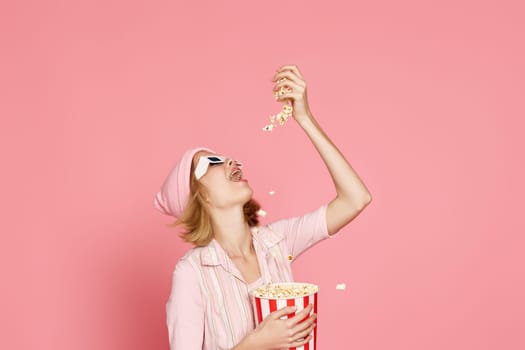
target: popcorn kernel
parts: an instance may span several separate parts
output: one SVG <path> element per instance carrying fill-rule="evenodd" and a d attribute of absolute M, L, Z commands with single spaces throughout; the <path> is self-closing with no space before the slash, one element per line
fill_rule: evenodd
<path fill-rule="evenodd" d="M 345 290 L 346 288 L 346 284 L 344 283 L 340 283 L 342 284 L 337 284 L 336 287 L 337 290 Z"/>
<path fill-rule="evenodd" d="M 271 298 L 280 298 L 297 297 L 306 296 L 318 292 L 318 286 L 311 284 L 298 284 L 274 283 L 270 283 L 255 289 L 254 295 L 258 297 Z"/>
<path fill-rule="evenodd" d="M 266 211 L 262 210 L 264 209 L 259 209 L 257 212 L 258 215 L 264 217 L 267 215 Z"/>
<path fill-rule="evenodd" d="M 281 112 L 274 116 L 274 115 L 270 116 L 270 124 L 273 127 L 269 127 L 267 124 L 263 129 L 265 131 L 272 131 L 276 119 L 280 126 L 283 126 L 290 116 L 292 115 L 293 109 L 292 105 L 289 105 L 285 102 L 283 105 Z M 278 91 L 273 91 L 273 94 L 276 100 L 281 96 L 285 94 L 293 91 L 293 89 L 289 87 L 281 86 Z M 282 78 L 277 82 L 287 81 L 289 79 Z"/>

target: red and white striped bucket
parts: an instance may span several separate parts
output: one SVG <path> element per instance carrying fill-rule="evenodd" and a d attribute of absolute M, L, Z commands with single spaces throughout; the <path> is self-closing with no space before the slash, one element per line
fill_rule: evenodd
<path fill-rule="evenodd" d="M 296 296 L 278 298 L 268 297 L 259 297 L 254 290 L 252 293 L 253 305 L 256 325 L 258 325 L 271 313 L 288 306 L 297 306 L 296 312 L 283 317 L 281 319 L 291 318 L 295 316 L 295 314 L 306 308 L 309 304 L 313 304 L 313 308 L 310 317 L 313 313 L 317 314 L 318 296 L 319 287 L 316 285 L 308 283 L 288 282 L 284 282 L 282 283 L 272 283 L 272 285 L 279 285 L 284 287 L 298 285 L 302 286 L 307 285 L 311 286 L 317 290 L 314 293 L 302 296 Z M 290 348 L 290 350 L 316 350 L 317 332 L 317 325 L 313 330 L 313 335 L 309 342 L 297 348 Z"/>

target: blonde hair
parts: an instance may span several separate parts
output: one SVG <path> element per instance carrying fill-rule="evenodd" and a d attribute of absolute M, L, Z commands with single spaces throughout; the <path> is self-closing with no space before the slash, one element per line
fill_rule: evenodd
<path fill-rule="evenodd" d="M 205 246 L 210 243 L 213 238 L 212 221 L 211 217 L 205 207 L 205 198 L 207 191 L 203 184 L 198 181 L 194 175 L 194 164 L 192 163 L 190 174 L 190 197 L 186 206 L 180 216 L 172 223 L 167 226 L 174 227 L 180 225 L 184 226 L 186 230 L 179 236 L 185 241 L 193 244 L 196 246 Z M 258 214 L 257 213 L 261 207 L 257 201 L 252 198 L 244 204 L 243 209 L 245 221 L 252 227 L 259 224 Z"/>

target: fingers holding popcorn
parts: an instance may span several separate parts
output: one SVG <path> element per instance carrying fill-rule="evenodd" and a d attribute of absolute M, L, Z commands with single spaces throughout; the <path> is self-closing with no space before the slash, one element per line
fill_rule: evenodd
<path fill-rule="evenodd" d="M 277 80 L 281 78 L 286 78 L 300 85 L 306 86 L 305 85 L 307 84 L 302 76 L 298 71 L 298 69 L 294 70 L 291 68 L 283 68 L 278 71 L 278 72 L 274 77 L 273 81 Z"/>
<path fill-rule="evenodd" d="M 276 126 L 275 121 L 278 120 L 280 125 L 283 125 L 291 115 L 301 124 L 311 120 L 310 111 L 307 100 L 306 83 L 302 75 L 295 65 L 284 65 L 278 69 L 272 80 L 277 82 L 272 91 L 276 100 L 283 103 L 282 111 L 275 116 L 270 116 L 270 124 L 264 126 L 263 131 L 271 131 Z"/>
<path fill-rule="evenodd" d="M 281 73 L 277 75 L 273 81 L 277 81 L 277 85 L 279 85 L 284 82 L 286 84 L 294 84 L 298 86 L 305 87 L 306 83 L 301 79 L 297 77 L 292 75 L 290 71 L 285 73 Z"/>
<path fill-rule="evenodd" d="M 290 91 L 295 91 L 301 93 L 304 91 L 304 86 L 285 78 L 283 78 L 276 84 L 273 90 L 274 91 L 281 90 L 282 87 L 286 87 L 289 89 L 285 89 L 285 92 Z"/>
<path fill-rule="evenodd" d="M 301 97 L 301 93 L 293 92 L 289 91 L 291 92 L 287 92 L 283 93 L 276 98 L 277 101 L 285 100 L 290 99 L 298 99 Z"/>
<path fill-rule="evenodd" d="M 277 70 L 280 71 L 285 70 L 289 70 L 291 71 L 300 78 L 304 80 L 304 78 L 300 72 L 297 66 L 295 65 L 283 65 Z"/>
<path fill-rule="evenodd" d="M 274 87 L 272 91 L 275 98 L 277 99 L 284 94 L 293 91 L 293 88 L 291 87 L 287 84 L 288 80 L 285 78 L 281 78 L 283 79 L 279 80 L 280 84 L 279 85 L 278 83 L 279 87 L 277 90 L 277 85 Z"/>

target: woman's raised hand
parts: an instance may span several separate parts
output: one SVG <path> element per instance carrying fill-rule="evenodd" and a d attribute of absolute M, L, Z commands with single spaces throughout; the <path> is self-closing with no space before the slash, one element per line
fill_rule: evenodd
<path fill-rule="evenodd" d="M 273 312 L 264 319 L 258 326 L 252 334 L 252 339 L 255 349 L 273 349 L 292 348 L 299 347 L 309 342 L 311 338 L 311 333 L 316 325 L 317 314 L 308 317 L 313 307 L 311 304 L 299 312 L 291 318 L 287 319 L 281 319 L 281 317 L 294 313 L 297 309 L 294 307 L 285 307 Z"/>
<path fill-rule="evenodd" d="M 308 102 L 306 82 L 303 76 L 296 65 L 283 65 L 278 69 L 276 74 L 273 76 L 272 81 L 277 81 L 277 82 L 273 89 L 274 92 L 280 90 L 281 87 L 286 87 L 291 89 L 291 92 L 286 92 L 277 98 L 278 101 L 291 100 L 292 102 L 293 116 L 299 124 L 311 120 L 312 117 Z"/>

